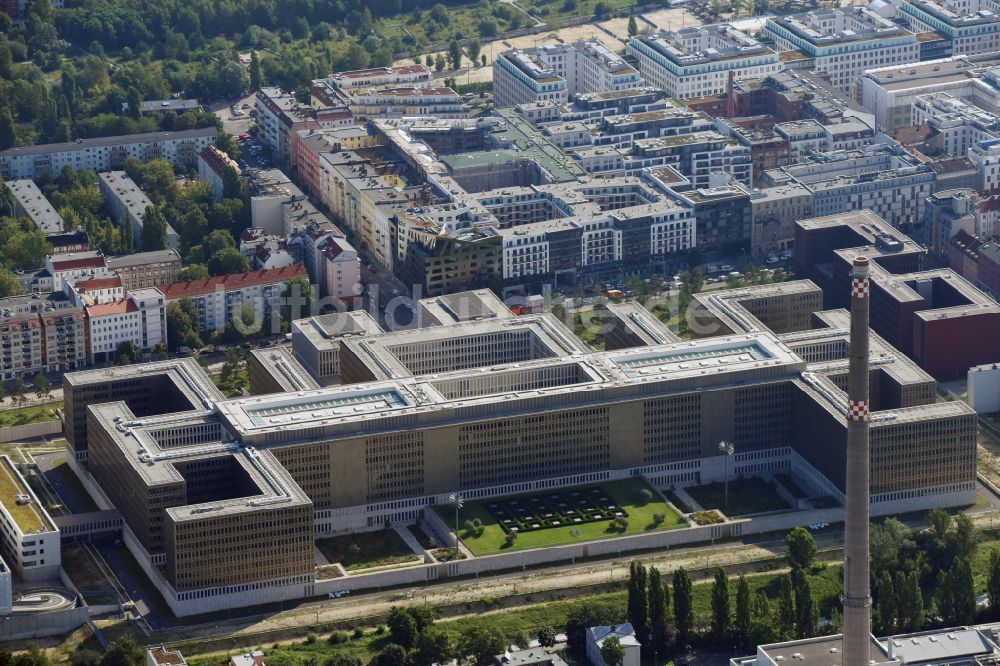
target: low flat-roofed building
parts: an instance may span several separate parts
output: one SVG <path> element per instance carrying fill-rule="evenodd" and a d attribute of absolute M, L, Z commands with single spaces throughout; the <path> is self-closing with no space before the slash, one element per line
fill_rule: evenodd
<path fill-rule="evenodd" d="M 187 666 L 187 662 L 183 655 L 179 650 L 173 651 L 166 649 L 163 645 L 147 648 L 146 653 L 146 662 L 145 666 Z"/>
<path fill-rule="evenodd" d="M 144 114 L 150 114 L 168 112 L 183 113 L 189 111 L 198 111 L 202 109 L 201 103 L 196 99 L 174 99 L 141 101 L 140 105 L 140 112 Z"/>
<path fill-rule="evenodd" d="M 428 68 L 420 64 L 389 67 L 379 67 L 357 70 L 339 71 L 329 78 L 338 88 L 366 88 L 385 87 L 403 85 L 414 85 L 429 84 L 432 80 L 432 73 Z"/>
<path fill-rule="evenodd" d="M 61 561 L 59 530 L 25 479 L 18 470 L 9 456 L 3 454 L 0 458 L 0 552 L 17 574 L 26 581 L 36 581 L 58 576 Z"/>
<path fill-rule="evenodd" d="M 147 209 L 155 206 L 138 185 L 123 171 L 99 172 L 99 184 L 113 218 L 121 226 L 127 226 L 131 234 L 133 248 L 142 251 L 142 240 L 143 220 Z M 171 249 L 177 250 L 180 238 L 168 223 L 166 229 L 167 246 Z"/>
<path fill-rule="evenodd" d="M 27 216 L 35 226 L 45 235 L 59 234 L 65 231 L 65 223 L 59 214 L 34 182 L 30 179 L 11 180 L 4 184 L 14 196 L 16 214 Z"/>

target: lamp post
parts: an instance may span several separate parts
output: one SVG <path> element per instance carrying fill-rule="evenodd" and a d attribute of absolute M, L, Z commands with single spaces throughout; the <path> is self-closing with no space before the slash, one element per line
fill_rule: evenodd
<path fill-rule="evenodd" d="M 459 511 L 464 505 L 464 499 L 461 494 L 455 494 L 449 495 L 449 501 L 455 505 L 455 546 L 456 557 L 459 550 Z"/>
<path fill-rule="evenodd" d="M 735 454 L 735 448 L 733 443 L 723 440 L 718 445 L 719 452 L 726 456 L 725 461 L 724 495 L 724 505 L 725 511 L 728 515 L 728 492 L 729 470 L 729 464 L 730 458 Z"/>

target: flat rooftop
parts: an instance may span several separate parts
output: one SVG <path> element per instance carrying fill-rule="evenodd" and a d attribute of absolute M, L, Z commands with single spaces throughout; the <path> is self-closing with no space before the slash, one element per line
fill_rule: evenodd
<path fill-rule="evenodd" d="M 162 132 L 83 139 L 71 142 L 37 145 L 11 148 L 0 152 L 0 159 L 32 155 L 42 155 L 61 152 L 77 151 L 138 143 L 159 143 L 172 140 L 177 141 L 217 137 L 219 131 L 214 127 L 172 132 Z"/>
<path fill-rule="evenodd" d="M 252 349 L 249 354 L 277 381 L 284 391 L 291 392 L 320 388 L 320 384 L 315 381 L 294 357 L 291 351 L 286 346 L 278 346 L 270 348 Z"/>
<path fill-rule="evenodd" d="M 126 366 L 112 366 L 104 368 L 96 368 L 67 373 L 63 377 L 64 383 L 76 387 L 113 381 L 126 381 L 130 379 L 157 374 L 170 374 L 177 387 L 197 410 L 209 410 L 216 401 L 224 399 L 223 395 L 206 374 L 194 358 L 180 358 Z"/>
<path fill-rule="evenodd" d="M 31 220 L 42 233 L 46 235 L 64 233 L 64 221 L 49 201 L 34 182 L 29 179 L 21 179 L 6 182 L 7 188 L 11 191 L 18 206 Z"/>
<path fill-rule="evenodd" d="M 38 503 L 38 499 L 17 470 L 8 456 L 0 456 L 0 503 L 11 516 L 24 535 L 55 531 L 55 527 L 45 511 Z"/>
<path fill-rule="evenodd" d="M 296 441 L 305 437 L 348 436 L 352 433 L 418 427 L 460 422 L 485 408 L 512 415 L 537 410 L 539 398 L 558 401 L 561 394 L 576 393 L 582 403 L 606 404 L 645 393 L 655 394 L 771 378 L 796 379 L 807 365 L 770 332 L 751 335 L 728 336 L 698 341 L 686 341 L 622 351 L 592 352 L 578 343 L 560 354 L 489 365 L 479 365 L 421 375 L 410 375 L 301 392 L 295 395 L 265 395 L 218 402 L 214 408 L 226 426 L 245 443 L 278 444 Z M 524 390 L 524 382 L 502 380 L 558 368 L 572 373 L 575 378 L 554 386 L 540 382 L 536 388 Z M 467 323 L 451 326 L 398 332 L 384 336 L 422 341 L 437 331 L 447 340 L 465 337 Z M 379 344 L 368 349 L 391 368 L 407 371 L 386 350 L 400 345 Z M 512 323 L 540 318 L 532 314 L 511 320 L 475 322 L 474 326 L 502 330 Z M 489 391 L 455 387 L 474 386 L 484 373 L 499 384 Z"/>

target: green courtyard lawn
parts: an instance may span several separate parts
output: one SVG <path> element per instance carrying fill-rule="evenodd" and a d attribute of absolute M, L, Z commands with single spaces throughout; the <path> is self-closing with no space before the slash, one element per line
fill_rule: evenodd
<path fill-rule="evenodd" d="M 776 491 L 771 482 L 754 477 L 731 480 L 728 485 L 728 511 L 725 507 L 725 483 L 715 482 L 705 485 L 685 488 L 686 492 L 705 509 L 717 509 L 729 516 L 740 516 L 773 511 L 787 510 L 792 508 Z"/>
<path fill-rule="evenodd" d="M 645 533 L 658 530 L 674 529 L 686 526 L 685 520 L 641 479 L 627 479 L 592 485 L 558 489 L 544 493 L 535 493 L 466 503 L 459 513 L 460 536 L 468 548 L 477 556 L 494 554 L 511 550 L 522 550 Z M 504 501 L 514 497 L 525 500 L 554 493 L 568 493 L 574 491 L 584 491 L 599 487 L 628 515 L 628 526 L 624 531 L 612 530 L 610 519 L 519 532 L 516 540 L 512 546 L 505 545 L 506 534 L 497 517 L 487 507 L 487 503 Z M 454 505 L 437 506 L 438 513 L 448 525 L 453 525 L 455 520 Z M 478 537 L 463 528 L 466 521 L 481 520 L 484 529 Z M 637 495 L 643 488 L 653 493 L 653 500 L 639 505 Z M 654 514 L 664 514 L 665 520 L 658 526 L 654 520 Z"/>
<path fill-rule="evenodd" d="M 48 421 L 57 420 L 58 416 L 55 411 L 63 409 L 63 401 L 58 401 L 50 403 L 20 408 L 7 408 L 0 412 L 0 427 L 17 426 Z M 3 406 L 7 406 L 6 400 Z"/>
<path fill-rule="evenodd" d="M 316 545 L 330 563 L 339 563 L 348 571 L 399 564 L 417 560 L 417 556 L 395 530 L 390 529 L 318 539 Z"/>

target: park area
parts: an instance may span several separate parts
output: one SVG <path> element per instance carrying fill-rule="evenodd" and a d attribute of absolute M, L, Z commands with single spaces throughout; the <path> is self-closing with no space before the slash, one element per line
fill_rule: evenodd
<path fill-rule="evenodd" d="M 685 487 L 685 491 L 704 509 L 717 509 L 729 516 L 740 516 L 777 511 L 788 510 L 792 508 L 777 492 L 774 481 L 753 477 L 734 479 L 728 483 L 728 509 L 726 505 L 726 490 L 724 482 L 715 482 L 700 486 Z"/>
<path fill-rule="evenodd" d="M 465 503 L 458 516 L 459 532 L 464 543 L 477 557 L 509 551 L 553 546 L 683 527 L 687 523 L 642 479 L 628 479 L 595 485 L 574 487 L 541 493 L 518 495 Z M 454 505 L 437 506 L 440 517 L 449 525 L 455 520 Z M 513 532 L 517 534 L 513 541 L 507 536 Z"/>

